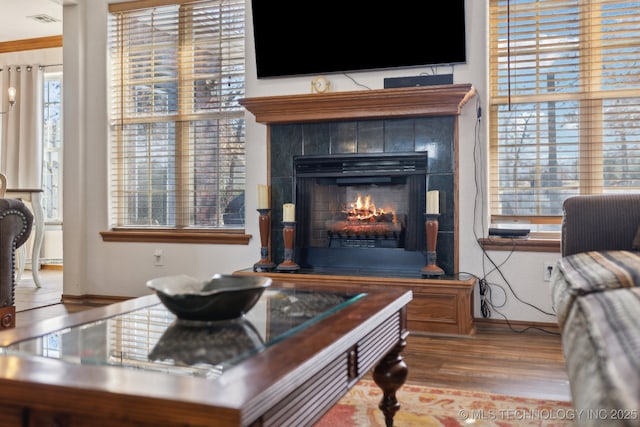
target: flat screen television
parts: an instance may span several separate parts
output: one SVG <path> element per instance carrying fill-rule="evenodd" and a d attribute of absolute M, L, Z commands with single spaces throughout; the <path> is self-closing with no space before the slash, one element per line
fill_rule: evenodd
<path fill-rule="evenodd" d="M 380 3 L 358 0 L 319 0 L 315 1 L 299 0 L 252 0 L 254 40 L 258 78 L 337 73 L 395 68 L 457 64 L 466 62 L 465 0 L 396 0 L 389 3 Z"/>

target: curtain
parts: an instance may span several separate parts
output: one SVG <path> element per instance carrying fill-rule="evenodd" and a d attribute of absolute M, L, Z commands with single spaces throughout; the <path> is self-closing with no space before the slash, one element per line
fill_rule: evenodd
<path fill-rule="evenodd" d="M 2 122 L 0 146 L 0 169 L 7 177 L 7 188 L 22 189 L 40 189 L 42 185 L 42 111 L 43 69 L 38 65 L 12 65 L 7 67 L 2 67 L 0 74 L 0 111 L 7 111 L 9 107 L 7 91 L 11 86 L 16 88 L 16 103 L 12 110 L 1 116 Z"/>

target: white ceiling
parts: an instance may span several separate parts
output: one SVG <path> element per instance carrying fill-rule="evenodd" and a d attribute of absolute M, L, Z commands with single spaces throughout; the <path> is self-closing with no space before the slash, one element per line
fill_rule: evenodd
<path fill-rule="evenodd" d="M 51 36 L 62 35 L 62 20 L 63 16 L 62 5 L 62 0 L 0 0 L 0 42 L 10 41 Z M 49 23 L 42 23 L 29 17 L 37 15 L 45 15 L 55 19 L 57 22 Z"/>

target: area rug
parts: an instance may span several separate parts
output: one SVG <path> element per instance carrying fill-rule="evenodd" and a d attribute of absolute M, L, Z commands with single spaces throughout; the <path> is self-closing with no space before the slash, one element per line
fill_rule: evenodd
<path fill-rule="evenodd" d="M 394 417 L 394 427 L 452 427 L 475 426 L 500 427 L 572 427 L 577 414 L 572 409 L 570 402 L 543 400 L 464 390 L 433 388 L 406 384 L 396 393 L 401 406 L 400 410 Z M 373 381 L 364 379 L 359 381 L 314 427 L 385 427 L 384 418 L 378 407 L 381 397 L 381 391 Z"/>

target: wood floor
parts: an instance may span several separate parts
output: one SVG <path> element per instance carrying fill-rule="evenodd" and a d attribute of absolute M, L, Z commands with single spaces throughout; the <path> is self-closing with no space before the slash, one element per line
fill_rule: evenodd
<path fill-rule="evenodd" d="M 472 338 L 409 336 L 404 354 L 409 370 L 408 382 L 423 385 L 467 389 L 527 397 L 571 401 L 569 385 L 564 363 L 559 336 L 534 331 L 519 333 L 504 329 L 480 328 Z"/>
<path fill-rule="evenodd" d="M 465 338 L 442 336 L 420 336 L 410 333 L 404 355 L 409 371 L 408 383 L 437 387 L 446 387 L 546 399 L 570 401 L 570 393 L 559 336 L 533 330 L 519 333 L 506 329 L 480 326 L 474 336 Z M 16 288 L 17 326 L 60 315 L 91 308 L 77 303 L 69 304 L 60 303 L 62 288 L 62 272 L 43 270 L 40 275 L 44 287 L 36 289 L 27 273 Z"/>

